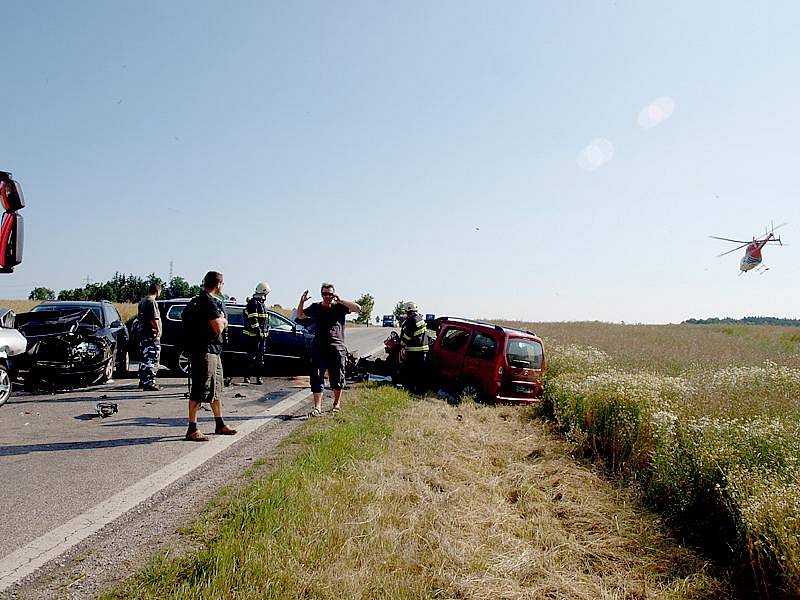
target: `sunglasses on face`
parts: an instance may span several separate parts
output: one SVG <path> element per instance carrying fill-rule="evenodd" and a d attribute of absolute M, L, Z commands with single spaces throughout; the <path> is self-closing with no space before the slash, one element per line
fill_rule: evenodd
<path fill-rule="evenodd" d="M 335 295 L 334 293 L 328 292 L 323 292 L 322 291 L 321 296 L 326 297 L 331 297 Z"/>

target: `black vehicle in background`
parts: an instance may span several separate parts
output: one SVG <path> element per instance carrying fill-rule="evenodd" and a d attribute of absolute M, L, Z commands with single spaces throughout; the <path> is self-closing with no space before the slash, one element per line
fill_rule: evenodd
<path fill-rule="evenodd" d="M 128 358 L 129 336 L 127 328 L 113 304 L 109 302 L 47 301 L 33 308 L 30 312 L 16 315 L 15 326 L 27 339 L 27 351 L 15 359 L 16 377 L 29 389 L 71 387 L 103 383 L 111 379 L 114 373 L 125 374 L 128 370 Z"/>
<path fill-rule="evenodd" d="M 304 326 L 276 312 L 268 310 L 270 322 L 270 333 L 266 357 L 268 370 L 283 373 L 306 372 L 310 361 L 310 349 L 313 336 Z M 162 320 L 161 363 L 180 374 L 187 374 L 189 358 L 184 346 L 183 324 L 181 318 L 182 312 L 191 299 L 183 298 L 157 301 Z M 228 316 L 229 326 L 224 335 L 223 363 L 227 373 L 233 374 L 245 367 L 247 355 L 243 331 L 244 327 L 244 304 L 228 302 L 225 306 Z M 138 358 L 139 349 L 131 350 L 131 355 Z M 132 329 L 134 319 L 128 323 Z"/>

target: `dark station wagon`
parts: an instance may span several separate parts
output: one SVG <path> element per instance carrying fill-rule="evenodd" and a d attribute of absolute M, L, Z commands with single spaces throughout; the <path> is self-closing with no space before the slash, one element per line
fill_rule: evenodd
<path fill-rule="evenodd" d="M 268 310 L 270 322 L 270 331 L 266 357 L 268 370 L 282 372 L 306 372 L 308 368 L 311 344 L 313 336 L 304 326 L 276 312 Z M 183 345 L 183 324 L 180 316 L 191 299 L 184 298 L 157 301 L 161 316 L 163 329 L 161 342 L 162 350 L 161 363 L 182 374 L 188 373 L 189 357 Z M 225 306 L 228 315 L 229 325 L 224 336 L 223 363 L 227 372 L 234 373 L 245 365 L 247 354 L 244 345 L 244 304 L 227 302 Z"/>
<path fill-rule="evenodd" d="M 526 403 L 538 401 L 543 397 L 543 374 L 546 366 L 543 341 L 531 332 L 488 323 L 451 317 L 441 317 L 434 321 L 433 328 L 439 331 L 429 353 L 429 372 L 435 385 L 451 389 L 460 396 L 470 395 L 481 401 L 505 403 Z"/>

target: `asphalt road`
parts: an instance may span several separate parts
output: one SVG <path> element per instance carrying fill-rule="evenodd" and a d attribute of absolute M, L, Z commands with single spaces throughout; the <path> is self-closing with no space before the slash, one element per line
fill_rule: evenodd
<path fill-rule="evenodd" d="M 7 405 L 0 408 L 0 501 L 4 518 L 0 522 L 0 559 L 33 541 L 196 449 L 200 445 L 182 441 L 186 428 L 186 380 L 160 376 L 161 392 L 139 391 L 134 372 L 130 377 L 92 388 L 54 394 L 15 393 Z M 226 388 L 223 400 L 225 421 L 234 427 L 262 414 L 268 408 L 299 391 L 308 389 L 308 377 L 269 377 L 264 386 L 233 386 Z M 347 346 L 363 355 L 380 347 L 389 330 L 381 328 L 349 328 L 346 334 Z M 104 419 L 96 415 L 95 404 L 100 400 L 117 401 L 120 412 Z M 200 431 L 213 434 L 214 423 L 211 412 L 201 411 L 199 418 Z"/>

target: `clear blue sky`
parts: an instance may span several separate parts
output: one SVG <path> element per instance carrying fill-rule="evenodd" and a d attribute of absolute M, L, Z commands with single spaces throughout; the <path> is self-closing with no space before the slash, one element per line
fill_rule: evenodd
<path fill-rule="evenodd" d="M 566 2 L 98 2 L 6 2 L 3 7 L 0 169 L 11 170 L 24 187 L 27 199 L 25 260 L 15 274 L 0 276 L 0 297 L 23 298 L 37 284 L 58 290 L 123 272 L 168 274 L 169 266 L 194 283 L 211 267 L 225 273 L 228 293 L 244 297 L 261 278 L 270 281 L 273 301 L 293 307 L 302 291 L 331 279 L 345 298 L 371 292 L 383 314 L 399 299 L 414 299 L 427 312 L 537 320 L 679 321 L 691 317 L 757 314 L 800 317 L 800 214 L 798 209 L 800 5 L 792 2 Z M 770 222 L 791 222 L 781 232 L 794 245 L 765 252 L 771 271 L 737 277 L 739 253 L 716 259 L 729 246 L 706 238 L 710 234 L 747 239 Z M 674 102 L 674 112 L 654 128 L 641 128 L 638 113 L 659 97 Z M 578 158 L 597 138 L 610 141 L 614 156 L 591 171 Z"/>

